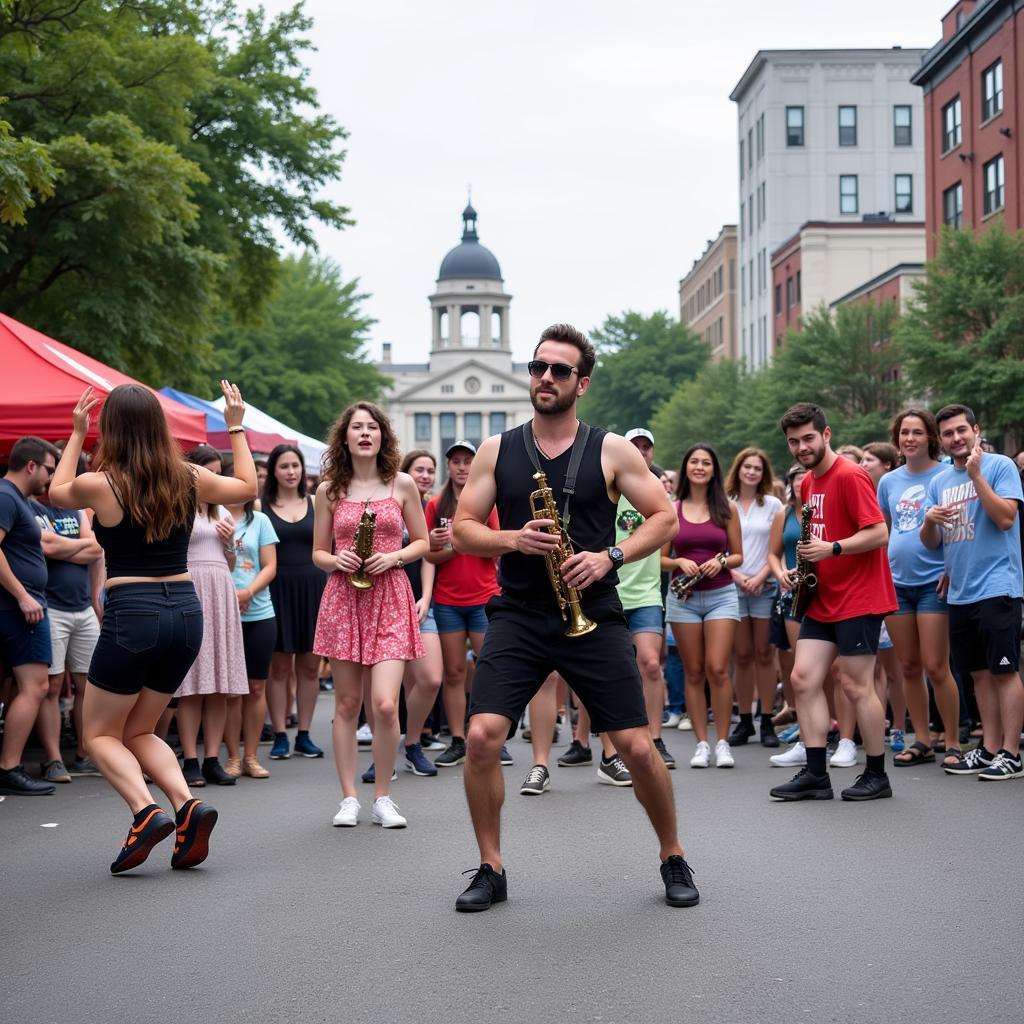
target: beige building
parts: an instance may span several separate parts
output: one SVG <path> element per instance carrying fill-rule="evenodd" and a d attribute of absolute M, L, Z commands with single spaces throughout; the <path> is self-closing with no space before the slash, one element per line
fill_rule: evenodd
<path fill-rule="evenodd" d="M 708 344 L 713 362 L 737 358 L 736 327 L 736 280 L 737 234 L 736 225 L 724 225 L 716 239 L 709 241 L 703 255 L 694 262 L 690 272 L 679 283 L 680 320 L 703 337 Z"/>

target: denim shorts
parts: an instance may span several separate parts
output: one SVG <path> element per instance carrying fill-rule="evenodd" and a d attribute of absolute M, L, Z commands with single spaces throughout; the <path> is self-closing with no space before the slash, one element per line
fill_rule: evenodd
<path fill-rule="evenodd" d="M 203 612 L 192 581 L 122 584 L 108 589 L 100 635 L 89 670 L 89 681 L 101 689 L 120 695 L 135 695 L 144 687 L 170 696 L 177 690 L 199 652 L 203 638 Z"/>
<path fill-rule="evenodd" d="M 486 604 L 463 606 L 459 606 L 435 603 L 432 607 L 438 633 L 442 634 L 460 632 L 485 633 L 487 628 L 487 617 L 485 611 Z"/>
<path fill-rule="evenodd" d="M 897 615 L 912 614 L 948 614 L 948 606 L 946 600 L 936 592 L 937 581 L 915 586 L 895 586 L 898 603 Z"/>
<path fill-rule="evenodd" d="M 730 583 L 727 586 L 705 591 L 693 591 L 687 601 L 680 601 L 670 590 L 666 598 L 667 621 L 672 622 L 698 624 L 706 621 L 721 620 L 740 621 L 739 606 L 735 584 Z"/>
<path fill-rule="evenodd" d="M 437 634 L 438 630 L 437 623 L 435 618 L 433 606 L 428 609 L 427 615 L 424 620 L 420 625 L 420 630 L 421 634 L 426 633 Z"/>
<path fill-rule="evenodd" d="M 777 583 L 768 580 L 763 587 L 760 595 L 752 596 L 745 593 L 739 588 L 736 589 L 740 618 L 765 619 L 770 619 L 775 601 L 779 591 Z"/>
<path fill-rule="evenodd" d="M 0 610 L 0 660 L 9 668 L 30 664 L 51 665 L 52 659 L 50 622 L 46 612 L 40 622 L 29 625 L 20 609 L 11 610 Z"/>
<path fill-rule="evenodd" d="M 662 634 L 664 630 L 664 614 L 661 605 L 655 605 L 626 610 L 624 612 L 630 634 L 645 632 Z"/>

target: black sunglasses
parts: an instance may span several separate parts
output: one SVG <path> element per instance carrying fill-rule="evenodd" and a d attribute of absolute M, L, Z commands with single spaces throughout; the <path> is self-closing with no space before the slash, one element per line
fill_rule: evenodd
<path fill-rule="evenodd" d="M 545 361 L 534 359 L 527 364 L 527 368 L 531 377 L 539 379 L 543 377 L 546 371 L 550 369 L 553 379 L 560 381 L 567 381 L 574 372 L 579 373 L 577 368 L 564 363 L 549 363 Z"/>

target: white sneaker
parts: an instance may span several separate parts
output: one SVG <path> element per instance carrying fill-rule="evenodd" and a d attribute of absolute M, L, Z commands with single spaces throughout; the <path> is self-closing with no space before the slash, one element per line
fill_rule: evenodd
<path fill-rule="evenodd" d="M 693 728 L 691 720 L 688 714 L 683 714 L 677 726 L 678 731 L 692 731 Z"/>
<path fill-rule="evenodd" d="M 857 753 L 856 746 L 852 739 L 840 739 L 839 743 L 836 750 L 829 760 L 829 767 L 854 767 L 857 762 Z"/>
<path fill-rule="evenodd" d="M 337 827 L 353 827 L 357 825 L 359 813 L 361 806 L 356 798 L 352 797 L 343 798 L 337 813 L 333 819 L 333 825 Z"/>
<path fill-rule="evenodd" d="M 384 828 L 404 828 L 408 825 L 406 818 L 401 815 L 398 809 L 389 796 L 383 796 L 374 801 L 372 812 L 372 823 L 380 825 Z"/>
<path fill-rule="evenodd" d="M 373 736 L 372 731 L 368 725 L 365 723 L 357 729 L 356 735 L 357 743 L 360 745 L 368 745 L 372 744 Z"/>
<path fill-rule="evenodd" d="M 806 765 L 807 761 L 806 750 L 803 742 L 797 742 L 782 753 L 770 756 L 769 761 L 774 766 L 789 767 Z"/>
<path fill-rule="evenodd" d="M 709 767 L 710 757 L 710 745 L 705 741 L 700 741 L 696 747 L 695 752 L 690 761 L 690 767 L 702 769 Z"/>
<path fill-rule="evenodd" d="M 725 740 L 720 740 L 716 743 L 715 754 L 715 763 L 717 768 L 729 768 L 734 767 L 735 763 L 729 743 Z"/>
<path fill-rule="evenodd" d="M 665 712 L 662 724 L 664 728 L 677 728 L 679 725 L 682 718 L 681 714 L 674 712 Z"/>

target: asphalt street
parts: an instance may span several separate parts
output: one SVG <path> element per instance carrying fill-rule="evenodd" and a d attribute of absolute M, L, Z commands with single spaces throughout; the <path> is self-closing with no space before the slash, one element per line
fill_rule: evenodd
<path fill-rule="evenodd" d="M 168 869 L 172 842 L 163 843 L 141 869 L 115 878 L 107 870 L 130 821 L 121 802 L 100 778 L 79 778 L 50 798 L 8 798 L 0 804 L 0 895 L 4 936 L 0 1020 L 11 1024 L 290 1021 L 529 1022 L 829 1022 L 1009 1020 L 1023 1004 L 1022 955 L 1024 784 L 949 778 L 934 765 L 890 770 L 895 798 L 868 804 L 770 802 L 766 790 L 791 772 L 770 767 L 760 745 L 738 748 L 734 770 L 689 770 L 692 734 L 672 731 L 665 736 L 681 767 L 672 773 L 686 851 L 703 898 L 694 910 L 665 907 L 654 837 L 631 791 L 598 785 L 593 768 L 552 769 L 553 789 L 542 797 L 521 797 L 517 789 L 531 762 L 529 745 L 514 739 L 503 833 L 510 901 L 483 914 L 458 915 L 452 904 L 477 862 L 458 767 L 428 780 L 400 772 L 392 794 L 411 825 L 401 832 L 369 825 L 369 786 L 359 828 L 331 828 L 339 797 L 332 759 L 268 762 L 272 778 L 201 791 L 221 814 L 207 864 L 186 873 Z M 312 737 L 328 748 L 329 699 L 323 699 Z M 857 771 L 833 770 L 836 791 Z"/>

